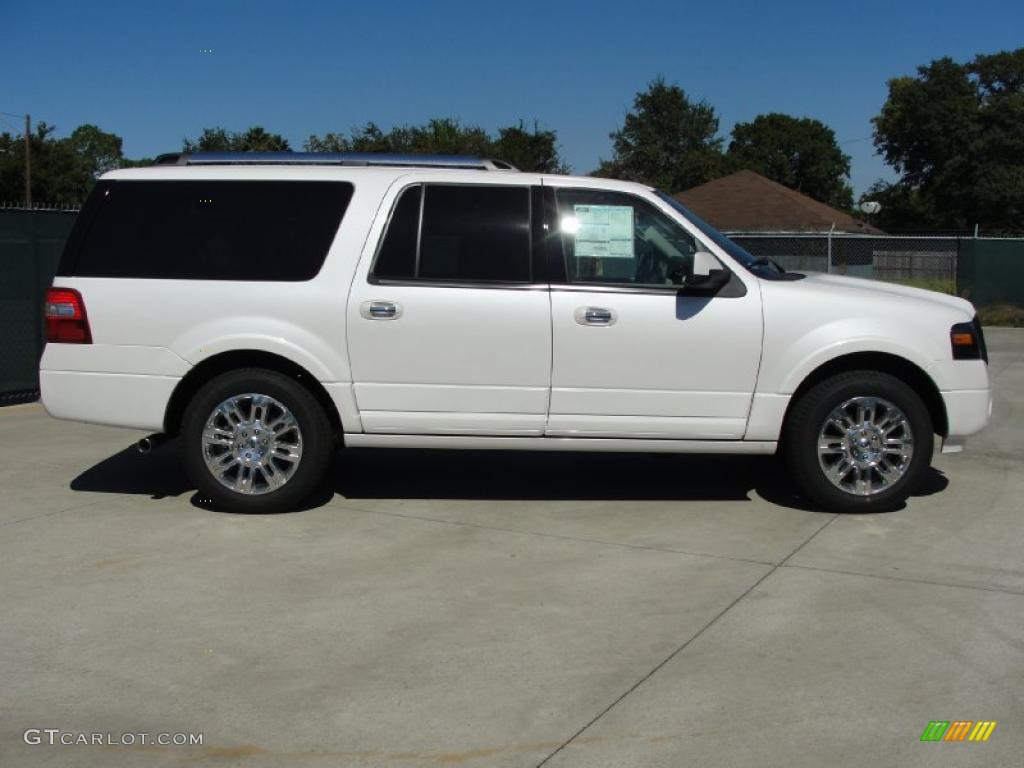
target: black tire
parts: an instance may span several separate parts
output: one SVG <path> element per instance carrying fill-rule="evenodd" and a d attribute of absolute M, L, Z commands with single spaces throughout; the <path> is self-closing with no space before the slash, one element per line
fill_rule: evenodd
<path fill-rule="evenodd" d="M 933 426 L 928 409 L 912 388 L 892 375 L 869 369 L 842 373 L 821 381 L 799 397 L 790 410 L 783 430 L 782 451 L 790 474 L 801 492 L 823 508 L 835 512 L 848 513 L 889 511 L 900 506 L 920 485 L 930 465 L 934 444 Z M 903 412 L 912 432 L 913 452 L 901 476 L 885 489 L 871 495 L 857 495 L 841 488 L 828 479 L 819 459 L 818 447 L 820 431 L 834 408 L 856 397 L 880 398 L 891 403 Z"/>
<path fill-rule="evenodd" d="M 301 505 L 321 485 L 335 449 L 329 418 L 315 397 L 296 380 L 275 371 L 256 368 L 248 368 L 224 373 L 210 380 L 195 394 L 185 411 L 180 431 L 179 450 L 185 471 L 197 488 L 200 498 L 209 499 L 213 507 L 241 513 L 272 513 L 290 511 Z M 255 393 L 271 397 L 290 411 L 294 418 L 301 436 L 301 458 L 291 474 L 279 488 L 252 495 L 239 492 L 227 487 L 218 480 L 207 466 L 204 456 L 203 434 L 207 420 L 217 406 L 229 399 L 247 393 Z"/>

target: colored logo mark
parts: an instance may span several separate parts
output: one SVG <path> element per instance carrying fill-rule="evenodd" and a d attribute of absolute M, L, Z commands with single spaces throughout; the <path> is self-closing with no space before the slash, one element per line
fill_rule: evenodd
<path fill-rule="evenodd" d="M 980 742 L 988 740 L 997 724 L 996 721 L 930 721 L 919 740 L 923 742 L 946 741 L 975 741 Z"/>

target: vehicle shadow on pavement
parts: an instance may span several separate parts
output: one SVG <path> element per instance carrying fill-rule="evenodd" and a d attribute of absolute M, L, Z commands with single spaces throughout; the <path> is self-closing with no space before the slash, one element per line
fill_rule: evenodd
<path fill-rule="evenodd" d="M 817 505 L 797 495 L 780 457 L 770 456 L 677 454 L 411 450 L 398 449 L 376 450 L 350 449 L 341 454 L 335 468 L 334 492 L 349 499 L 574 500 L 653 501 L 751 501 L 752 493 L 775 505 L 809 511 L 822 511 Z M 926 496 L 943 491 L 949 484 L 944 474 L 931 467 L 921 487 L 913 496 Z"/>
<path fill-rule="evenodd" d="M 140 454 L 134 444 L 81 473 L 70 482 L 70 490 L 104 493 L 133 494 L 147 495 L 155 499 L 178 496 L 193 489 L 180 466 L 175 444 L 163 444 L 146 455 Z"/>
<path fill-rule="evenodd" d="M 823 511 L 795 493 L 782 461 L 774 456 L 585 453 L 392 449 L 348 449 L 338 454 L 331 472 L 319 491 L 296 512 L 326 505 L 336 494 L 348 499 L 444 499 L 477 500 L 750 501 L 755 494 L 771 504 L 808 511 Z M 70 481 L 72 491 L 146 495 L 155 499 L 179 496 L 192 490 L 191 504 L 206 510 L 217 509 L 198 497 L 180 466 L 174 440 L 143 456 L 130 446 L 86 470 Z M 932 467 L 915 496 L 926 496 L 943 491 L 950 484 L 945 475 Z"/>

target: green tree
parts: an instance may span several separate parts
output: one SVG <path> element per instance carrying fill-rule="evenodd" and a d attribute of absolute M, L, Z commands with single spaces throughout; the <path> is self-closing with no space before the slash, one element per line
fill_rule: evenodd
<path fill-rule="evenodd" d="M 104 132 L 96 126 L 87 124 L 77 127 L 69 137 L 61 139 L 54 137 L 55 127 L 40 120 L 30 137 L 33 201 L 39 203 L 64 203 L 84 201 L 96 178 L 104 172 L 123 166 L 126 162 L 122 154 L 122 139 L 117 135 Z M 21 201 L 25 199 L 25 155 L 24 136 L 0 134 L 0 200 Z"/>
<path fill-rule="evenodd" d="M 511 126 L 499 129 L 498 138 L 494 141 L 490 155 L 497 159 L 503 160 L 522 170 L 541 173 L 564 174 L 569 172 L 569 167 L 559 154 L 557 146 L 557 136 L 555 131 L 542 131 L 535 122 L 532 131 L 527 130 L 522 120 L 517 126 Z"/>
<path fill-rule="evenodd" d="M 945 57 L 918 68 L 917 76 L 890 79 L 888 97 L 879 115 L 874 118 L 876 148 L 901 176 L 897 183 L 873 187 L 877 200 L 885 196 L 896 210 L 913 213 L 903 222 L 892 211 L 886 219 L 890 226 L 958 228 L 969 228 L 977 224 L 989 230 L 1024 230 L 1024 48 L 1013 51 L 979 56 L 964 65 Z"/>
<path fill-rule="evenodd" d="M 397 151 L 423 154 L 470 155 L 480 156 L 488 153 L 491 146 L 491 139 L 484 130 L 476 126 L 464 126 L 456 119 L 431 119 L 425 126 L 400 129 L 392 132 Z"/>
<path fill-rule="evenodd" d="M 401 146 L 400 136 L 394 131 L 386 136 L 376 123 L 368 122 L 361 130 L 353 132 L 351 142 L 351 151 L 368 152 L 393 152 L 406 151 L 407 147 Z"/>
<path fill-rule="evenodd" d="M 14 202 L 24 200 L 24 157 L 23 144 L 23 137 L 4 132 L 0 136 L 0 203 Z"/>
<path fill-rule="evenodd" d="M 75 129 L 66 141 L 83 166 L 94 178 L 111 170 L 122 167 L 124 160 L 122 149 L 122 138 L 112 133 L 108 133 L 91 124 L 83 124 Z"/>
<path fill-rule="evenodd" d="M 614 143 L 612 160 L 604 161 L 594 175 L 633 180 L 653 185 L 669 192 L 679 192 L 722 175 L 726 168 L 722 147 L 723 140 L 718 137 L 719 119 L 713 107 L 705 101 L 693 102 L 679 86 L 666 84 L 663 78 L 658 77 L 644 90 L 635 95 L 632 111 L 627 114 L 622 128 L 609 134 Z"/>
<path fill-rule="evenodd" d="M 123 158 L 121 159 L 118 168 L 124 168 L 147 167 L 153 165 L 155 158 L 144 157 L 135 159 Z"/>
<path fill-rule="evenodd" d="M 311 152 L 396 152 L 392 136 L 386 135 L 376 124 L 369 122 L 362 127 L 351 131 L 349 136 L 339 133 L 330 132 L 321 137 L 316 135 L 311 135 L 304 143 L 305 150 Z"/>
<path fill-rule="evenodd" d="M 222 127 L 206 128 L 198 139 L 193 141 L 187 138 L 183 139 L 183 152 L 188 153 L 203 151 L 290 151 L 289 142 L 279 134 L 268 133 L 262 126 L 253 126 L 243 132 L 232 132 Z"/>
<path fill-rule="evenodd" d="M 495 138 L 478 126 L 467 126 L 452 118 L 437 118 L 418 126 L 397 126 L 386 133 L 373 122 L 352 130 L 348 136 L 332 132 L 321 136 L 311 135 L 304 144 L 306 151 L 361 152 L 383 152 L 413 154 L 470 155 L 504 160 L 525 171 L 548 173 L 567 173 L 568 167 L 558 154 L 556 131 L 542 131 L 535 124 L 531 132 L 521 121 L 518 125 L 500 128 Z"/>
<path fill-rule="evenodd" d="M 840 150 L 834 132 L 820 121 L 809 118 L 798 118 L 778 113 L 758 115 L 752 122 L 737 124 L 733 129 L 727 157 L 735 167 L 752 170 L 768 178 L 829 205 L 849 210 L 852 206 L 852 190 L 847 180 L 850 172 L 850 158 Z"/>
<path fill-rule="evenodd" d="M 341 134 L 330 132 L 322 136 L 310 135 L 304 143 L 304 150 L 308 152 L 348 152 L 352 151 L 351 145 L 348 138 Z"/>
<path fill-rule="evenodd" d="M 189 153 L 201 151 L 230 151 L 232 147 L 231 135 L 226 129 L 219 127 L 205 128 L 199 138 L 194 141 L 187 138 L 183 140 L 182 152 Z"/>

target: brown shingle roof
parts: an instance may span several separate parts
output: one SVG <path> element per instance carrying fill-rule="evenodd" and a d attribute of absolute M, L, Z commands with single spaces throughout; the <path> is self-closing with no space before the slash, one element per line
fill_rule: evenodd
<path fill-rule="evenodd" d="M 872 234 L 882 233 L 878 229 L 856 219 L 852 216 L 766 178 L 752 171 L 743 170 L 676 194 L 675 198 L 720 230 L 734 232 L 828 232 L 834 223 L 836 231 Z"/>

